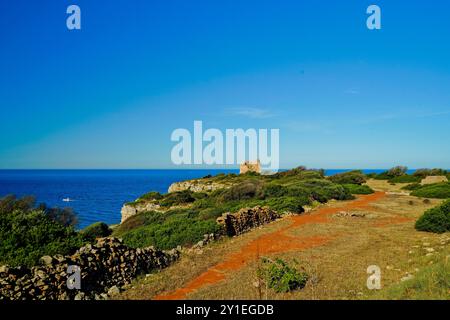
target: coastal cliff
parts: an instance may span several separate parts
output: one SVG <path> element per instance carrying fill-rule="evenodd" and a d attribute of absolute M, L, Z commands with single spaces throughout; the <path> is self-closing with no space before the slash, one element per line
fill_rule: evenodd
<path fill-rule="evenodd" d="M 211 192 L 218 189 L 228 188 L 232 186 L 229 184 L 219 183 L 211 181 L 191 180 L 186 181 L 178 182 L 173 183 L 169 186 L 168 193 L 177 192 L 188 190 L 195 192 Z"/>
<path fill-rule="evenodd" d="M 209 193 L 216 190 L 229 188 L 234 184 L 227 182 L 219 182 L 213 181 L 208 178 L 201 178 L 203 179 L 198 179 L 176 182 L 171 184 L 168 189 L 168 194 L 187 191 L 190 192 L 198 192 Z M 155 203 L 155 199 L 147 200 L 140 198 L 135 201 L 130 203 L 124 204 L 121 209 L 121 224 L 129 218 L 143 212 L 156 211 L 162 212 L 168 209 L 159 205 L 161 204 Z M 174 208 L 178 206 L 171 206 Z"/>
<path fill-rule="evenodd" d="M 160 211 L 161 210 L 161 206 L 157 204 L 150 202 L 136 202 L 134 203 L 126 204 L 122 206 L 121 213 L 121 223 L 122 223 L 130 217 L 142 212 L 156 211 Z"/>

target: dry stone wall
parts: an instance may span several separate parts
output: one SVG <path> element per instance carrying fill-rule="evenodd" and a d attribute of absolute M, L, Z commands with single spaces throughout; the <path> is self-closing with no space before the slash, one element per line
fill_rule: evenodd
<path fill-rule="evenodd" d="M 0 266 L 0 300 L 45 300 L 58 299 L 62 300 L 101 299 L 107 299 L 112 292 L 119 292 L 121 287 L 129 285 L 133 279 L 139 275 L 167 267 L 179 258 L 179 251 L 175 250 L 167 251 L 156 250 L 152 247 L 140 249 L 136 249 L 125 246 L 119 238 L 99 238 L 94 245 L 89 244 L 81 248 L 71 256 L 45 256 L 41 258 L 42 265 L 31 268 Z M 67 274 L 69 265 L 80 267 L 81 289 L 68 289 L 67 280 L 72 274 Z"/>
<path fill-rule="evenodd" d="M 235 213 L 226 213 L 217 219 L 217 223 L 223 226 L 225 233 L 230 236 L 238 235 L 258 226 L 269 223 L 274 220 L 275 220 L 281 216 L 275 211 L 267 207 L 257 206 L 253 208 L 244 208 Z"/>

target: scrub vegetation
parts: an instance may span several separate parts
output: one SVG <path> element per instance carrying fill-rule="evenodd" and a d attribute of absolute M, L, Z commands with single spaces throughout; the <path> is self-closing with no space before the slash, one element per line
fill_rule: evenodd
<path fill-rule="evenodd" d="M 320 203 L 325 203 L 331 199 L 340 200 L 347 200 L 355 198 L 351 194 L 371 193 L 371 189 L 360 185 L 365 182 L 365 176 L 358 171 L 341 174 L 337 177 L 325 177 L 323 170 L 308 170 L 302 166 L 294 169 L 278 173 L 274 175 L 261 175 L 254 173 L 249 173 L 241 175 L 231 174 L 220 174 L 213 177 L 209 175 L 192 183 L 220 183 L 227 187 L 217 189 L 210 192 L 195 192 L 188 190 L 170 193 L 163 195 L 152 192 L 137 199 L 138 202 L 149 201 L 165 209 L 164 213 L 154 211 L 141 213 L 131 217 L 114 230 L 114 235 L 124 239 L 125 244 L 134 247 L 140 247 L 153 245 L 161 249 L 169 249 L 179 245 L 184 246 L 192 245 L 202 239 L 204 234 L 221 232 L 216 219 L 226 212 L 235 212 L 244 207 L 265 206 L 282 214 L 287 213 L 301 214 L 306 206 L 314 206 Z"/>

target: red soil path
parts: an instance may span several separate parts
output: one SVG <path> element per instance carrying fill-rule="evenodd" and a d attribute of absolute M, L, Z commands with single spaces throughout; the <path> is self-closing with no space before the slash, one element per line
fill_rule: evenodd
<path fill-rule="evenodd" d="M 350 202 L 346 202 L 343 206 L 322 208 L 309 214 L 298 215 L 288 217 L 291 223 L 287 226 L 268 234 L 263 235 L 245 245 L 237 252 L 225 257 L 224 261 L 210 268 L 199 276 L 191 281 L 184 287 L 177 290 L 169 294 L 156 296 L 155 299 L 160 300 L 169 300 L 186 299 L 188 294 L 200 288 L 225 280 L 227 276 L 227 272 L 239 270 L 248 263 L 257 259 L 261 255 L 265 255 L 297 250 L 303 250 L 322 245 L 332 240 L 334 237 L 315 236 L 317 237 L 302 237 L 290 235 L 286 232 L 306 224 L 323 223 L 328 221 L 328 216 L 343 210 L 361 209 L 368 206 L 373 202 L 378 200 L 385 196 L 385 192 L 377 192 L 373 194 L 362 196 L 355 200 Z"/>

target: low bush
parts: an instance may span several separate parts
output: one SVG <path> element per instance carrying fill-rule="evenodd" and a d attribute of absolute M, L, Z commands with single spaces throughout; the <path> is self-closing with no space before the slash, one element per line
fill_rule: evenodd
<path fill-rule="evenodd" d="M 387 175 L 391 177 L 396 177 L 405 175 L 408 169 L 406 166 L 397 166 L 392 168 L 387 171 Z"/>
<path fill-rule="evenodd" d="M 289 292 L 295 290 L 304 288 L 309 278 L 309 276 L 306 272 L 302 271 L 298 271 L 297 269 L 281 259 L 277 259 L 273 261 L 269 259 L 262 259 L 262 268 L 258 272 L 258 276 L 263 279 L 266 283 L 268 287 L 274 290 L 278 293 L 284 293 Z"/>
<path fill-rule="evenodd" d="M 422 179 L 428 176 L 444 176 L 448 174 L 447 170 L 436 168 L 434 169 L 417 169 L 413 174 L 413 176 L 415 176 L 421 179 Z"/>
<path fill-rule="evenodd" d="M 417 230 L 438 233 L 442 233 L 450 231 L 450 200 L 446 200 L 445 202 L 438 206 L 427 210 L 416 222 L 415 227 Z"/>
<path fill-rule="evenodd" d="M 412 183 L 402 187 L 401 189 L 406 190 L 416 190 L 421 188 L 423 186 L 419 183 Z"/>
<path fill-rule="evenodd" d="M 85 239 L 89 241 L 93 241 L 97 238 L 107 237 L 111 235 L 112 234 L 112 230 L 106 223 L 102 222 L 97 222 L 88 226 L 84 229 L 81 232 Z"/>
<path fill-rule="evenodd" d="M 147 201 L 154 200 L 159 200 L 163 198 L 163 195 L 158 192 L 153 191 L 145 194 L 138 198 L 138 201 L 142 201 L 149 200 Z"/>
<path fill-rule="evenodd" d="M 430 198 L 445 199 L 450 198 L 450 183 L 448 182 L 443 182 L 445 183 L 440 183 L 425 185 L 419 188 L 414 190 L 411 194 L 411 195 L 424 198 Z"/>
<path fill-rule="evenodd" d="M 199 212 L 198 217 L 201 220 L 205 220 L 214 219 L 214 220 L 221 216 L 224 211 L 223 209 L 219 207 L 220 208 L 214 207 L 210 207 L 212 208 L 207 208 Z"/>
<path fill-rule="evenodd" d="M 378 180 L 388 180 L 394 177 L 388 175 L 387 170 L 386 172 L 382 172 L 373 176 L 373 179 Z"/>
<path fill-rule="evenodd" d="M 308 170 L 307 169 L 305 166 L 299 166 L 297 167 L 289 170 L 281 171 L 280 171 L 272 176 L 277 179 L 284 177 L 293 176 L 295 176 L 304 172 Z"/>
<path fill-rule="evenodd" d="M 193 192 L 189 190 L 185 190 L 183 191 L 175 192 L 166 194 L 159 203 L 160 203 L 160 205 L 164 207 L 168 207 L 187 204 L 194 202 L 196 199 Z"/>
<path fill-rule="evenodd" d="M 32 196 L 25 196 L 21 198 L 16 198 L 16 196 L 14 195 L 8 195 L 0 199 L 0 214 L 9 214 L 15 211 L 22 211 L 26 212 L 31 210 L 35 208 L 35 198 Z M 40 207 L 45 207 L 45 205 L 41 205 Z"/>
<path fill-rule="evenodd" d="M 219 201 L 224 202 L 236 200 L 241 200 L 250 199 L 258 197 L 262 197 L 263 191 L 263 182 L 256 180 L 248 180 L 233 186 L 231 188 L 222 190 L 219 197 Z"/>
<path fill-rule="evenodd" d="M 34 202 L 28 198 L 16 199 L 12 196 L 0 199 L 0 264 L 7 264 L 13 266 L 25 265 L 29 267 L 38 263 L 39 258 L 45 255 L 66 254 L 70 254 L 84 244 L 85 240 L 81 234 L 77 233 L 72 226 L 67 227 L 61 223 L 54 220 L 42 208 L 34 207 Z"/>
<path fill-rule="evenodd" d="M 324 186 L 319 188 L 315 188 L 311 190 L 312 199 L 317 201 L 321 203 L 324 203 L 331 199 L 340 200 L 349 200 L 354 198 L 351 194 L 344 186 L 340 185 L 330 185 L 328 186 Z"/>
<path fill-rule="evenodd" d="M 381 180 L 388 180 L 401 176 L 406 175 L 407 169 L 407 167 L 403 166 L 397 166 L 385 171 L 380 173 L 373 177 L 374 179 Z"/>
<path fill-rule="evenodd" d="M 307 204 L 309 204 L 309 200 L 305 200 L 301 198 L 293 197 L 288 197 L 282 196 L 284 197 L 273 198 L 265 202 L 264 204 L 270 207 L 271 209 L 276 211 L 280 213 L 300 213 L 304 212 L 303 206 Z"/>
<path fill-rule="evenodd" d="M 286 187 L 281 185 L 275 184 L 268 184 L 264 186 L 262 192 L 262 198 L 279 197 L 284 196 L 288 194 L 289 189 Z"/>
<path fill-rule="evenodd" d="M 188 246 L 195 244 L 203 238 L 204 234 L 216 233 L 220 231 L 220 226 L 213 220 L 205 220 L 191 219 L 181 216 L 177 216 L 172 219 L 168 219 L 161 223 L 157 224 L 152 224 L 134 229 L 123 235 L 123 240 L 126 245 L 137 248 L 142 247 L 154 246 L 159 249 L 169 249 L 179 246 L 177 245 Z"/>
<path fill-rule="evenodd" d="M 285 181 L 289 180 L 289 178 L 293 178 L 297 180 L 310 179 L 323 179 L 325 174 L 324 170 L 307 170 L 307 168 L 303 166 L 300 166 L 291 170 L 281 171 L 271 176 L 269 176 L 273 179 L 282 179 Z"/>
<path fill-rule="evenodd" d="M 355 184 L 360 185 L 366 182 L 366 176 L 361 172 L 363 171 L 355 170 L 357 171 L 353 171 L 336 174 L 327 178 L 334 183 L 345 184 Z"/>
<path fill-rule="evenodd" d="M 417 183 L 421 181 L 421 179 L 419 176 L 415 176 L 406 174 L 405 175 L 397 176 L 393 178 L 389 179 L 389 182 L 394 183 Z"/>
<path fill-rule="evenodd" d="M 374 190 L 369 187 L 370 186 L 365 185 L 347 184 L 343 184 L 344 187 L 349 193 L 354 194 L 361 194 L 365 195 L 374 193 Z"/>
<path fill-rule="evenodd" d="M 165 214 L 161 212 L 149 211 L 150 212 L 145 212 L 132 216 L 127 219 L 122 223 L 115 228 L 112 235 L 119 237 L 125 233 L 130 231 L 136 228 L 140 227 L 154 223 L 159 223 L 163 222 L 165 218 Z"/>

